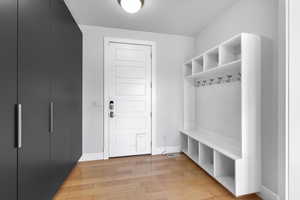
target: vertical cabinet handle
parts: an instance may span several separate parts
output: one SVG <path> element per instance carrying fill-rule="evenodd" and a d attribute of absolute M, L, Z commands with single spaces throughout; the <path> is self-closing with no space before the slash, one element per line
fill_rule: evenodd
<path fill-rule="evenodd" d="M 22 105 L 20 104 L 18 104 L 18 109 L 17 107 L 18 111 L 18 147 L 19 149 L 22 148 Z"/>
<path fill-rule="evenodd" d="M 53 133 L 54 131 L 54 102 L 50 102 L 50 133 Z"/>

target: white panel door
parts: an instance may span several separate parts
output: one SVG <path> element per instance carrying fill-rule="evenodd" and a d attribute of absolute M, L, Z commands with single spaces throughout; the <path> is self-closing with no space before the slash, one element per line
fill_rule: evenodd
<path fill-rule="evenodd" d="M 110 43 L 109 48 L 107 76 L 106 87 L 108 96 L 106 104 L 108 107 L 108 112 L 106 114 L 108 125 L 110 154 L 109 157 L 116 157 L 136 155 L 149 154 L 151 153 L 151 61 L 151 47 L 149 46 L 128 44 Z"/>

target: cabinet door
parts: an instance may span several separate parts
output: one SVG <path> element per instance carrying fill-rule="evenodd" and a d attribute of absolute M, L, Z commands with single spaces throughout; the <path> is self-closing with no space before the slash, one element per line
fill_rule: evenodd
<path fill-rule="evenodd" d="M 75 23 L 72 28 L 75 29 L 71 38 L 70 44 L 72 56 L 72 60 L 75 64 L 72 64 L 73 68 L 73 75 L 71 78 L 71 85 L 73 86 L 72 95 L 71 116 L 73 116 L 72 121 L 73 126 L 71 127 L 72 133 L 72 141 L 71 145 L 72 153 L 72 160 L 77 161 L 82 155 L 82 35 L 81 31 Z"/>
<path fill-rule="evenodd" d="M 71 136 L 72 132 L 72 128 L 74 125 L 71 120 L 71 109 L 72 111 L 71 103 L 73 100 L 71 94 L 74 87 L 70 81 L 70 80 L 73 75 L 73 68 L 70 53 L 70 49 L 68 40 L 70 36 L 66 30 L 69 26 L 70 20 L 67 9 L 63 0 L 51 0 L 51 7 L 53 14 L 53 24 L 52 33 L 55 46 L 55 50 L 53 53 L 54 59 L 52 67 L 51 99 L 54 104 L 54 130 L 51 136 L 51 157 L 53 170 L 56 170 L 55 179 L 59 182 L 63 180 L 71 169 L 73 164 L 70 160 L 72 153 L 71 142 L 72 144 Z"/>
<path fill-rule="evenodd" d="M 50 62 L 53 58 L 50 46 L 51 42 L 51 27 L 49 22 L 50 12 L 50 0 L 21 0 L 19 3 L 19 56 L 20 76 L 19 99 L 23 108 L 23 142 L 22 147 L 19 151 L 19 200 L 42 200 L 51 199 L 51 192 L 52 184 L 51 179 L 52 175 L 49 169 L 50 165 L 50 145 L 49 122 L 50 79 L 50 71 L 51 67 Z"/>
<path fill-rule="evenodd" d="M 73 18 L 70 12 L 68 10 L 67 14 L 69 21 L 68 26 L 66 26 L 65 33 L 69 36 L 65 38 L 66 46 L 68 47 L 67 56 L 69 60 L 70 71 L 72 71 L 72 76 L 69 76 L 69 80 L 70 90 L 69 94 L 70 98 L 69 107 L 70 107 L 69 114 L 69 119 L 72 126 L 70 127 L 71 133 L 71 155 L 70 159 L 71 163 L 77 161 L 81 157 L 82 153 L 82 35 L 81 31 L 76 23 Z"/>
<path fill-rule="evenodd" d="M 0 92 L 1 96 L 0 101 L 0 158 L 1 161 L 0 166 L 0 197 L 6 199 L 13 200 L 17 200 L 17 153 L 16 142 L 15 106 L 17 103 L 17 0 L 0 0 L 0 23 L 1 25 L 0 38 Z"/>

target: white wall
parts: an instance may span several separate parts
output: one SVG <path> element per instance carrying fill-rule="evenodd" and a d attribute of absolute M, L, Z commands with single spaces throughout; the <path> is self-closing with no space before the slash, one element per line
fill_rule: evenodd
<path fill-rule="evenodd" d="M 103 153 L 103 147 L 103 47 L 103 37 L 114 37 L 155 41 L 157 44 L 157 84 L 158 88 L 157 93 L 158 116 L 157 123 L 157 131 L 158 135 L 157 142 L 158 146 L 179 146 L 179 139 L 177 133 L 177 129 L 182 126 L 183 109 L 182 90 L 182 63 L 194 53 L 194 38 L 173 35 L 134 31 L 82 25 L 84 44 L 83 93 L 83 150 L 84 154 Z M 278 85 L 277 81 L 278 73 L 278 0 L 242 0 L 237 3 L 227 10 L 222 13 L 207 25 L 196 37 L 196 54 L 199 54 L 211 47 L 241 32 L 248 32 L 261 35 L 263 44 L 262 77 L 263 84 L 262 93 L 262 177 L 263 186 L 276 193 L 279 191 L 278 180 L 279 155 L 278 142 Z"/>
<path fill-rule="evenodd" d="M 197 53 L 201 53 L 211 47 L 241 32 L 247 32 L 257 34 L 262 37 L 262 48 L 263 52 L 262 69 L 262 180 L 263 186 L 276 193 L 278 192 L 278 120 L 277 122 L 278 116 L 277 101 L 278 97 L 277 86 L 277 78 L 278 62 L 277 58 L 278 28 L 278 0 L 241 0 L 211 22 L 197 37 L 196 45 Z"/>
<path fill-rule="evenodd" d="M 103 37 L 113 37 L 140 40 L 156 41 L 157 53 L 157 75 L 156 73 L 157 97 L 156 103 L 157 107 L 157 138 L 155 142 L 158 147 L 178 147 L 180 143 L 179 140 L 178 129 L 182 126 L 183 118 L 183 88 L 182 65 L 186 59 L 192 56 L 194 52 L 194 46 L 195 42 L 194 38 L 174 35 L 163 34 L 108 28 L 82 25 L 81 27 L 83 34 L 83 113 L 83 153 L 88 154 L 103 153 L 103 50 Z"/>

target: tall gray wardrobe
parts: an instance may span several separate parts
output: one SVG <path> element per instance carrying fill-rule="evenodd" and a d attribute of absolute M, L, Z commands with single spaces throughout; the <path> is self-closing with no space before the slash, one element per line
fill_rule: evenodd
<path fill-rule="evenodd" d="M 0 22 L 1 26 L 0 37 L 0 172 L 0 198 L 7 200 L 51 200 L 59 187 L 77 162 L 82 153 L 82 35 L 80 30 L 69 11 L 63 0 L 0 0 Z"/>

